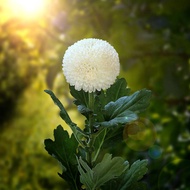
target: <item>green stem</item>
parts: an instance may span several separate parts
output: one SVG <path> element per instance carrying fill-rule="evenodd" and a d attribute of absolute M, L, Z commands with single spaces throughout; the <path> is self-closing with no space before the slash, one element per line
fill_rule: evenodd
<path fill-rule="evenodd" d="M 88 94 L 89 98 L 89 108 L 92 112 L 93 113 L 89 115 L 89 133 L 91 134 L 93 131 L 93 119 L 94 105 L 94 93 L 93 92 Z"/>
<path fill-rule="evenodd" d="M 93 135 L 92 137 L 93 131 L 93 120 L 94 114 L 93 116 L 94 112 L 93 114 L 94 110 L 94 93 L 92 92 L 93 93 L 88 93 L 89 101 L 89 109 L 93 112 L 89 114 L 89 124 L 88 128 L 89 126 L 88 130 L 89 134 L 88 151 L 88 157 L 87 159 L 90 167 L 92 167 L 92 154 L 93 150 L 91 149 L 93 149 L 92 145 L 93 141 Z"/>

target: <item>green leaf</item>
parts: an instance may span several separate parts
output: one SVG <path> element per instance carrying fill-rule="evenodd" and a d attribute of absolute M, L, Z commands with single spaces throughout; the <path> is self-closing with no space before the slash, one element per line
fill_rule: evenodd
<path fill-rule="evenodd" d="M 84 91 L 84 90 L 77 91 L 73 86 L 70 86 L 70 91 L 71 95 L 75 98 L 74 103 L 76 106 L 77 104 L 77 108 L 79 112 L 87 118 L 89 118 L 89 116 L 92 112 L 93 111 L 89 109 L 89 93 Z"/>
<path fill-rule="evenodd" d="M 45 147 L 45 148 L 51 156 L 55 157 L 62 165 L 63 167 L 63 172 L 62 176 L 65 176 L 65 179 L 74 182 L 77 180 L 77 173 L 78 173 L 77 169 L 76 150 L 78 146 L 78 143 L 73 135 L 72 134 L 70 139 L 67 131 L 65 130 L 63 130 L 62 126 L 59 125 L 54 131 L 54 139 L 56 140 L 52 141 L 51 139 L 47 139 L 44 141 Z"/>
<path fill-rule="evenodd" d="M 103 147 L 106 148 L 114 147 L 118 144 L 116 143 L 121 143 L 121 142 L 123 138 L 123 127 L 121 124 L 116 127 L 111 128 L 107 128 L 107 132 L 104 142 Z"/>
<path fill-rule="evenodd" d="M 126 164 L 123 158 L 119 157 L 114 157 L 113 160 L 111 154 L 105 154 L 101 162 L 99 163 L 92 169 L 88 166 L 86 162 L 84 162 L 80 157 L 78 161 L 79 162 L 78 167 L 80 174 L 81 174 L 80 179 L 82 183 L 86 186 L 87 190 L 94 190 L 100 187 L 105 183 L 112 179 L 114 179 L 121 175 L 128 167 L 128 166 L 127 162 Z"/>
<path fill-rule="evenodd" d="M 77 106 L 80 105 L 85 105 L 83 106 L 88 107 L 88 101 L 89 103 L 88 98 L 89 100 L 88 96 L 88 92 L 86 92 L 83 90 L 78 91 L 73 87 L 75 86 L 69 86 L 71 95 L 76 99 L 74 102 Z"/>
<path fill-rule="evenodd" d="M 87 118 L 90 116 L 88 115 L 92 113 L 92 111 L 90 109 L 83 105 L 78 105 L 77 108 L 79 112 Z"/>
<path fill-rule="evenodd" d="M 46 139 L 44 143 L 45 143 L 45 148 L 48 152 L 49 154 L 53 156 L 59 161 L 66 167 L 69 163 L 76 164 L 76 157 L 75 157 L 77 146 L 78 148 L 78 143 L 72 134 L 71 138 L 70 139 L 67 131 L 63 129 L 61 125 L 59 125 L 54 131 L 54 137 L 55 141 L 53 141 L 50 139 Z"/>
<path fill-rule="evenodd" d="M 118 190 L 125 190 L 132 186 L 143 177 L 146 173 L 148 169 L 147 168 L 148 160 L 141 160 L 143 161 L 138 160 L 132 164 L 129 170 L 126 170 L 124 174 L 121 177 L 120 186 L 119 184 Z"/>
<path fill-rule="evenodd" d="M 136 114 L 134 112 L 127 110 L 125 110 L 125 111 L 118 115 L 114 118 L 108 121 L 105 121 L 97 123 L 99 125 L 103 127 L 114 127 L 119 125 L 117 124 L 123 124 L 136 120 L 138 118 Z"/>
<path fill-rule="evenodd" d="M 60 115 L 63 120 L 69 125 L 73 123 L 72 122 L 67 112 L 62 104 L 59 100 L 54 94 L 52 91 L 48 90 L 43 90 L 48 94 L 49 94 L 54 102 L 60 109 Z"/>
<path fill-rule="evenodd" d="M 145 110 L 149 105 L 150 100 L 151 96 L 151 91 L 144 89 L 139 91 L 138 91 L 133 94 L 130 96 L 125 96 L 120 98 L 114 102 L 112 102 L 108 103 L 105 107 L 105 111 L 104 113 L 106 120 L 110 120 L 116 118 L 121 115 L 124 116 L 126 111 L 128 110 L 137 113 L 139 113 Z"/>
<path fill-rule="evenodd" d="M 83 146 L 82 140 L 85 136 L 86 138 L 86 136 L 80 128 L 74 123 L 73 123 L 64 107 L 57 97 L 55 96 L 53 92 L 49 90 L 45 90 L 46 93 L 50 95 L 55 104 L 59 107 L 60 111 L 60 116 L 68 125 L 72 130 L 75 137 L 79 143 Z"/>
<path fill-rule="evenodd" d="M 107 88 L 106 95 L 107 103 L 113 101 L 115 101 L 121 97 L 125 96 L 129 94 L 130 90 L 131 89 L 127 88 L 127 83 L 125 79 L 123 78 L 119 78 L 121 79 L 117 79 L 115 83 L 108 89 Z"/>

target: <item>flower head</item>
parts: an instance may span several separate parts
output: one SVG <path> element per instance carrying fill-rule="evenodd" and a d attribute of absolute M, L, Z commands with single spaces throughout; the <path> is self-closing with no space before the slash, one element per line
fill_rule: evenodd
<path fill-rule="evenodd" d="M 110 87 L 115 81 L 117 76 L 119 75 L 120 67 L 119 59 L 118 54 L 114 48 L 108 42 L 98 39 L 90 38 L 88 39 L 84 39 L 77 42 L 72 45 L 67 49 L 63 58 L 63 71 L 67 81 L 70 85 L 75 87 L 76 90 L 80 90 L 82 89 L 87 92 L 93 92 L 97 90 L 106 89 Z"/>

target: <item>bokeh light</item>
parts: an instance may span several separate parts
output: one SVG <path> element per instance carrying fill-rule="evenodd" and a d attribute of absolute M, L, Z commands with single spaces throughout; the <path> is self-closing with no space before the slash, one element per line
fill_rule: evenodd
<path fill-rule="evenodd" d="M 142 151 L 146 150 L 154 144 L 156 137 L 156 132 L 154 128 L 154 125 L 148 119 L 140 118 L 136 121 L 126 125 L 123 132 L 123 138 L 129 148 L 136 151 Z"/>
<path fill-rule="evenodd" d="M 157 145 L 153 145 L 153 146 L 149 148 L 148 152 L 149 156 L 153 159 L 157 159 L 161 157 L 162 153 L 162 148 L 161 147 Z"/>

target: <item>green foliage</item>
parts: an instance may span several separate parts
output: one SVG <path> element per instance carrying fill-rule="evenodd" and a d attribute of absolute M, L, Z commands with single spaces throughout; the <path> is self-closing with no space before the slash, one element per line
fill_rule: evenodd
<path fill-rule="evenodd" d="M 78 174 L 77 165 L 76 154 L 77 154 L 76 150 L 78 146 L 78 143 L 74 137 L 74 135 L 71 136 L 71 138 L 69 138 L 69 135 L 67 131 L 63 130 L 64 129 L 60 126 L 58 126 L 57 129 L 54 130 L 54 135 L 55 141 L 53 141 L 50 139 L 46 139 L 44 143 L 45 144 L 45 148 L 51 156 L 55 157 L 62 165 L 63 171 L 61 175 L 60 174 L 61 177 L 69 182 L 70 182 L 70 186 L 74 189 L 77 189 L 77 186 L 79 182 L 78 178 L 77 180 Z"/>
<path fill-rule="evenodd" d="M 99 188 L 105 183 L 121 175 L 128 167 L 128 163 L 125 163 L 123 158 L 119 157 L 114 157 L 113 160 L 111 154 L 105 154 L 101 162 L 91 169 L 80 157 L 78 161 L 79 163 L 78 167 L 81 175 L 80 177 L 81 181 L 85 186 L 87 190 L 94 190 Z"/>
<path fill-rule="evenodd" d="M 147 90 L 142 90 L 134 93 L 133 95 L 129 96 L 125 96 L 120 98 L 114 102 L 111 102 L 106 105 L 105 106 L 104 111 L 104 115 L 106 122 L 101 122 L 100 125 L 105 126 L 113 126 L 117 124 L 117 123 L 122 124 L 136 120 L 137 118 L 136 114 L 133 113 L 139 113 L 143 111 L 148 107 L 150 98 L 151 96 L 151 92 Z"/>
<path fill-rule="evenodd" d="M 68 124 L 71 129 L 72 129 L 73 133 L 78 141 L 82 146 L 82 141 L 81 141 L 84 136 L 85 136 L 84 134 L 78 126 L 77 128 L 77 125 L 71 121 L 71 120 L 67 112 L 62 104 L 59 100 L 54 94 L 53 92 L 49 90 L 45 90 L 45 92 L 49 94 L 54 102 L 60 109 L 60 115 L 63 120 Z"/>
<path fill-rule="evenodd" d="M 89 100 L 88 93 L 84 91 L 80 91 L 74 90 L 76 89 L 72 86 L 70 86 L 70 92 L 71 94 L 75 99 L 74 103 L 77 105 L 85 105 L 83 106 L 88 107 L 88 102 Z"/>
<path fill-rule="evenodd" d="M 114 102 L 115 101 L 124 96 L 125 96 L 129 95 L 130 91 L 131 90 L 127 87 L 127 83 L 125 79 L 123 78 L 119 78 L 121 79 L 117 79 L 115 83 L 108 89 L 107 88 L 106 95 L 106 104 L 112 101 Z"/>
<path fill-rule="evenodd" d="M 98 124 L 103 127 L 113 127 L 118 125 L 119 124 L 123 124 L 136 120 L 137 118 L 136 114 L 133 114 L 135 113 L 128 110 L 126 110 L 121 113 L 112 118 L 113 117 L 108 117 L 108 115 L 106 115 L 106 119 L 104 120 L 107 120 L 103 122 L 99 122 Z M 106 111 L 107 114 L 109 109 L 109 107 Z"/>
<path fill-rule="evenodd" d="M 92 135 L 93 136 L 93 140 L 92 145 L 94 149 L 94 151 L 92 153 L 92 162 L 95 162 L 103 145 L 104 143 L 105 138 L 107 133 L 107 129 L 105 128 L 101 130 L 100 130 Z"/>
<path fill-rule="evenodd" d="M 94 103 L 95 108 L 94 112 L 97 116 L 96 121 L 97 119 L 97 125 L 103 126 L 107 126 L 111 127 L 116 125 L 119 124 L 125 124 L 125 123 L 133 121 L 137 119 L 137 115 L 134 113 L 139 113 L 143 111 L 148 107 L 150 98 L 151 96 L 151 92 L 147 90 L 142 90 L 138 92 L 137 92 L 130 96 L 125 96 L 129 94 L 129 89 L 127 88 L 127 84 L 125 80 L 122 78 L 116 81 L 106 92 L 101 91 L 101 92 L 96 94 L 95 97 L 96 101 Z M 89 113 L 90 115 L 91 110 L 89 110 L 88 99 L 88 93 L 82 91 L 77 91 L 73 88 L 75 87 L 70 87 L 71 93 L 75 99 L 76 98 L 78 99 L 74 101 L 78 108 L 79 112 L 86 116 L 88 119 Z"/>
<path fill-rule="evenodd" d="M 58 126 L 57 129 L 54 130 L 54 135 L 55 141 L 53 141 L 50 139 L 46 139 L 44 143 L 45 143 L 45 148 L 51 156 L 56 157 L 56 159 L 62 163 L 64 172 L 67 170 L 68 170 L 70 164 L 72 165 L 76 165 L 76 148 L 78 147 L 78 143 L 75 139 L 73 135 L 69 139 L 69 135 L 67 131 L 63 130 L 64 129 L 60 126 Z"/>
<path fill-rule="evenodd" d="M 83 131 L 74 124 L 70 118 L 67 112 L 62 104 L 52 91 L 48 90 L 44 91 L 49 94 L 54 102 L 60 108 L 60 116 L 73 131 L 71 138 L 70 139 L 67 132 L 63 130 L 61 126 L 58 126 L 54 131 L 55 142 L 49 139 L 45 139 L 45 147 L 49 154 L 57 159 L 63 165 L 63 172 L 61 176 L 70 184 L 70 189 L 76 189 L 80 188 L 82 183 L 88 190 L 94 189 L 94 190 L 106 185 L 107 182 L 116 178 L 120 181 L 121 185 L 119 189 L 124 189 L 140 180 L 147 170 L 145 169 L 146 161 L 138 161 L 134 163 L 126 174 L 124 173 L 128 166 L 128 162 L 125 162 L 122 157 L 116 157 L 112 158 L 111 154 L 104 154 L 103 145 L 105 148 L 105 142 L 109 144 L 110 138 L 118 136 L 118 130 L 123 131 L 123 126 L 121 125 L 137 119 L 136 113 L 139 113 L 145 110 L 149 104 L 150 98 L 150 91 L 146 90 L 137 91 L 132 96 L 125 96 L 129 92 L 126 85 L 127 83 L 122 79 L 118 79 L 115 84 L 111 86 L 108 90 L 94 93 L 87 93 L 82 90 L 77 92 L 73 87 L 70 87 L 71 93 L 76 100 L 74 101 L 77 106 L 79 111 L 86 116 L 85 126 Z M 109 132 L 115 125 L 117 130 L 113 130 L 111 137 Z M 122 141 L 121 137 L 119 132 L 119 136 L 120 142 Z M 104 121 L 99 122 L 99 118 Z M 78 165 L 76 163 L 76 158 L 78 161 Z M 111 93 L 113 90 L 116 94 Z M 79 173 L 80 173 L 80 183 L 79 180 Z M 78 172 L 75 168 L 78 167 Z M 101 103 L 108 103 L 105 105 Z M 102 160 L 99 158 L 103 156 Z"/>
<path fill-rule="evenodd" d="M 146 166 L 147 166 L 148 162 L 147 160 L 141 160 L 143 161 L 138 160 L 136 161 L 131 165 L 129 170 L 126 172 L 125 172 L 124 176 L 121 180 L 119 186 L 119 188 L 117 189 L 124 190 L 129 188 L 130 189 L 134 188 L 134 184 L 138 183 L 136 182 L 138 181 L 146 174 L 147 170 L 148 170 Z"/>
<path fill-rule="evenodd" d="M 139 113 L 143 111 L 148 107 L 151 95 L 151 91 L 149 90 L 142 90 L 134 93 L 133 95 L 129 96 L 125 96 L 120 98 L 114 102 L 112 102 L 108 103 L 105 107 L 105 111 L 106 117 L 110 117 L 113 118 L 120 114 L 121 114 L 126 111 L 124 110 L 129 110 L 136 113 Z M 117 107 L 118 109 L 115 108 Z"/>
<path fill-rule="evenodd" d="M 143 178 L 143 177 L 146 173 L 148 169 L 147 170 L 148 161 L 146 160 L 136 160 L 129 168 L 129 165 L 122 175 L 118 178 L 114 180 L 109 182 L 109 189 L 112 190 L 123 190 L 130 189 L 128 190 L 136 189 L 134 190 L 143 189 L 147 189 L 147 185 L 142 182 L 139 182 L 139 180 Z M 102 188 L 106 190 L 107 187 L 106 186 Z"/>

